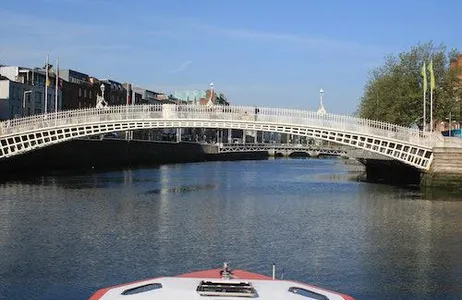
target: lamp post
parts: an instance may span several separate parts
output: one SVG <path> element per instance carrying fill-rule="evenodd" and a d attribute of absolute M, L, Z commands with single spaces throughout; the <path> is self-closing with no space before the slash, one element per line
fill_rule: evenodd
<path fill-rule="evenodd" d="M 104 100 L 104 97 L 105 85 L 103 84 L 101 84 L 100 88 L 102 92 L 102 96 Z"/>
<path fill-rule="evenodd" d="M 324 91 L 321 87 L 320 92 L 320 107 L 323 107 L 323 97 Z"/>
<path fill-rule="evenodd" d="M 323 105 L 323 97 L 324 91 L 321 87 L 319 94 L 320 92 L 320 103 L 317 113 L 320 116 L 322 116 L 326 114 L 326 111 Z"/>
<path fill-rule="evenodd" d="M 212 105 L 215 103 L 213 102 L 215 93 L 214 90 L 214 84 L 212 81 L 210 84 L 210 93 L 209 102 L 208 100 L 207 105 Z"/>
<path fill-rule="evenodd" d="M 450 110 L 449 115 L 446 119 L 445 117 L 445 121 L 447 121 L 447 128 L 448 136 L 451 136 L 452 132 L 452 124 L 453 122 L 452 118 L 452 114 Z"/>
<path fill-rule="evenodd" d="M 26 100 L 25 102 L 26 94 L 30 93 L 29 94 L 33 92 L 30 90 L 28 91 L 24 91 L 23 95 L 22 110 L 22 116 L 25 117 L 26 113 L 25 115 Z"/>

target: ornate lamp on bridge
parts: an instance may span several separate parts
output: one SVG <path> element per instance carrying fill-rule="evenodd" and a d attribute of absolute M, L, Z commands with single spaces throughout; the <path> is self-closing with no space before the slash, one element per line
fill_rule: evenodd
<path fill-rule="evenodd" d="M 210 93 L 209 98 L 206 104 L 208 106 L 213 106 L 214 104 L 213 100 L 214 100 L 215 93 L 214 90 L 214 84 L 212 81 L 210 84 Z"/>
<path fill-rule="evenodd" d="M 102 92 L 102 97 L 104 98 L 105 85 L 103 84 L 102 83 L 100 87 Z"/>
<path fill-rule="evenodd" d="M 107 103 L 104 98 L 105 85 L 103 84 L 101 84 L 100 89 L 101 87 L 102 95 L 102 96 L 97 95 L 97 99 L 96 108 L 101 108 L 107 106 Z"/>
<path fill-rule="evenodd" d="M 320 103 L 317 113 L 320 116 L 322 116 L 326 114 L 326 111 L 323 105 L 323 97 L 324 91 L 321 87 L 320 92 Z"/>

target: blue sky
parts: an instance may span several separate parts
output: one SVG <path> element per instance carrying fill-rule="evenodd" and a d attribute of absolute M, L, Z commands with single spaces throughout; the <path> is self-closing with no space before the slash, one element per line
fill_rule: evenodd
<path fill-rule="evenodd" d="M 462 11 L 462 0 L 433 1 L 429 0 L 388 0 L 384 1 L 364 0 L 285 0 L 214 0 L 138 0 L 39 0 L 31 1 L 3 0 L 0 9 L 0 64 L 19 65 L 28 67 L 43 66 L 47 53 L 53 62 L 59 58 L 61 67 L 74 69 L 99 78 L 108 78 L 166 92 L 178 90 L 206 89 L 212 80 L 217 90 L 225 93 L 232 104 L 295 108 L 316 110 L 319 103 L 319 89 L 324 88 L 324 103 L 328 113 L 351 114 L 357 109 L 369 71 L 383 63 L 385 55 L 409 50 L 412 45 L 432 41 L 437 45 L 443 43 L 449 48 L 462 49 L 462 35 L 458 20 Z"/>

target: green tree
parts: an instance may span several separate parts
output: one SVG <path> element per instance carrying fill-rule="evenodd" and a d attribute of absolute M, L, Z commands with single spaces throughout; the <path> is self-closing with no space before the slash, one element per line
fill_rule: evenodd
<path fill-rule="evenodd" d="M 432 42 L 424 43 L 413 46 L 410 51 L 401 53 L 396 56 L 392 55 L 386 56 L 384 65 L 372 70 L 365 86 L 358 110 L 358 115 L 363 118 L 378 120 L 406 126 L 416 124 L 422 128 L 423 104 L 423 80 L 421 73 L 423 63 L 429 64 L 432 59 L 435 79 L 435 89 L 433 93 L 433 121 L 446 120 L 450 112 L 455 119 L 461 117 L 460 101 L 462 94 L 462 90 L 457 76 L 462 70 L 450 67 L 450 62 L 457 58 L 457 50 L 447 51 L 444 45 L 435 47 Z M 428 124 L 430 121 L 430 84 L 428 84 L 426 115 Z M 427 73 L 427 80 L 430 80 L 429 73 Z"/>

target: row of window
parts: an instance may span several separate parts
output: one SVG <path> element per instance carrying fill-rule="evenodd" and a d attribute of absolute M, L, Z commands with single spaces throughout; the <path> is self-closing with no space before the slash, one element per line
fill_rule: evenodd
<path fill-rule="evenodd" d="M 79 84 L 83 84 L 88 83 L 87 81 L 79 79 L 72 77 L 70 77 L 69 80 L 69 82 Z"/>
<path fill-rule="evenodd" d="M 87 98 L 87 90 L 85 89 L 81 89 L 83 88 L 79 87 L 78 94 L 79 97 L 82 97 L 82 93 L 83 94 L 83 98 Z M 93 94 L 92 96 L 92 90 L 88 90 L 88 98 L 92 98 Z M 83 90 L 83 93 L 82 92 Z"/>
<path fill-rule="evenodd" d="M 43 93 L 35 91 L 34 95 L 33 104 L 31 100 L 32 96 L 30 93 L 25 94 L 25 99 L 20 101 L 18 100 L 11 102 L 10 106 L 8 119 L 15 117 L 22 117 L 31 115 L 32 113 L 39 114 L 43 113 L 44 105 Z M 55 104 L 54 99 L 47 102 L 47 111 L 51 112 L 55 110 Z M 61 110 L 61 97 L 59 97 L 58 102 L 58 109 Z M 51 99 L 52 95 L 48 94 L 49 99 Z"/>

